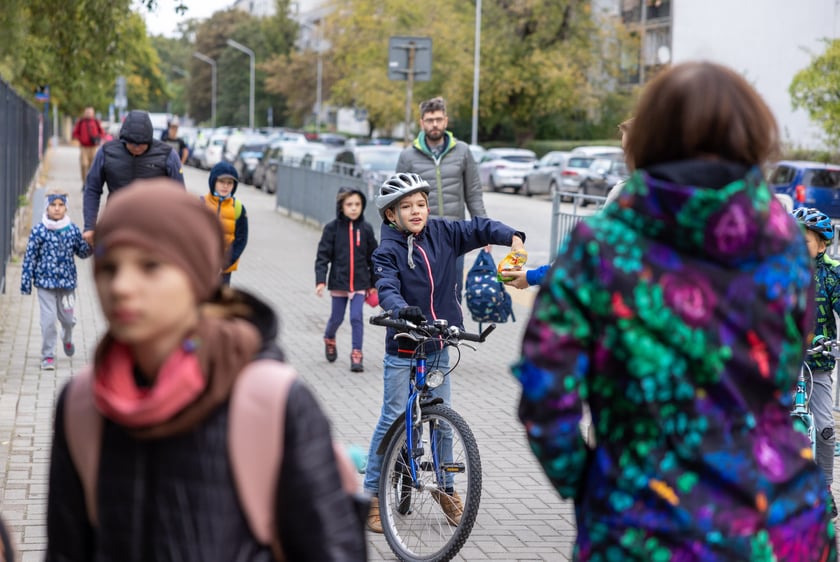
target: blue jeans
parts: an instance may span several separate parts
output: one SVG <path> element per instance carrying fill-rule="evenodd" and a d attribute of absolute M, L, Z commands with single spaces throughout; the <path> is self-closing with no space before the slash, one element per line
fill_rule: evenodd
<path fill-rule="evenodd" d="M 384 360 L 384 393 L 382 410 L 372 437 L 365 471 L 364 490 L 373 495 L 378 495 L 380 477 L 384 455 L 380 455 L 376 453 L 388 429 L 399 416 L 404 413 L 409 392 L 410 368 L 413 362 L 410 358 L 401 358 L 394 355 L 386 354 Z M 439 353 L 429 354 L 427 358 L 428 371 L 437 368 L 444 372 L 448 372 L 449 360 L 448 347 Z M 432 391 L 432 395 L 443 399 L 446 406 L 451 404 L 451 387 L 448 375 L 443 384 Z M 451 457 L 451 438 L 449 444 Z"/>

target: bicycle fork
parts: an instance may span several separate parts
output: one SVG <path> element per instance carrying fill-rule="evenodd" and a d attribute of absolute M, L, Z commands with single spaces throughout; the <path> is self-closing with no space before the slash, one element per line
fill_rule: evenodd
<path fill-rule="evenodd" d="M 808 407 L 808 399 L 805 379 L 801 371 L 797 380 L 796 390 L 794 397 L 794 405 L 791 412 L 791 416 L 799 417 L 806 427 L 807 433 L 811 447 L 812 455 L 816 455 L 816 438 L 813 417 Z"/>

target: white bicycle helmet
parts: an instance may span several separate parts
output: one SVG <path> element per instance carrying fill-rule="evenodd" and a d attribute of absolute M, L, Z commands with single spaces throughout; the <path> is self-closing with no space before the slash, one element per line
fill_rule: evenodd
<path fill-rule="evenodd" d="M 428 182 L 415 173 L 398 173 L 391 176 L 383 182 L 376 197 L 375 202 L 381 218 L 385 221 L 385 210 L 391 207 L 400 199 L 415 192 L 422 191 L 427 194 L 431 191 Z"/>

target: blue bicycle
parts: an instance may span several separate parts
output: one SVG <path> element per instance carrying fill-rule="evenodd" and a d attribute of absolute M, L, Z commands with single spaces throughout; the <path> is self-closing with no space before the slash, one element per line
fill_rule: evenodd
<path fill-rule="evenodd" d="M 791 416 L 798 418 L 804 426 L 810 441 L 812 455 L 815 459 L 816 451 L 816 431 L 813 416 L 810 410 L 809 402 L 813 388 L 813 376 L 810 368 L 804 360 L 797 379 L 796 389 L 794 395 L 794 405 L 791 411 Z M 826 339 L 806 351 L 806 355 L 822 355 L 840 358 L 840 341 Z M 838 453 L 837 446 L 835 448 L 835 457 Z"/>
<path fill-rule="evenodd" d="M 422 325 L 394 318 L 387 312 L 369 319 L 372 324 L 396 329 L 395 337 L 411 341 L 415 348 L 405 411 L 389 428 L 377 453 L 384 456 L 378 496 L 383 531 L 390 548 L 401 560 L 413 562 L 450 560 L 459 552 L 473 528 L 480 502 L 482 478 L 480 455 L 475 438 L 465 420 L 456 412 L 431 394 L 459 364 L 460 355 L 448 372 L 444 372 L 435 365 L 427 365 L 426 344 L 431 342 L 457 349 L 463 341 L 482 342 L 495 327 L 493 323 L 480 334 L 467 333 L 441 319 Z"/>

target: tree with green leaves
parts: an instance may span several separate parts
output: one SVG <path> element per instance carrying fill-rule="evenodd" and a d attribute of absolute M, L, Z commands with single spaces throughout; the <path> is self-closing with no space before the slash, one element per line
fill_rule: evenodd
<path fill-rule="evenodd" d="M 92 105 L 103 113 L 114 96 L 115 79 L 119 75 L 127 76 L 129 103 L 132 107 L 144 107 L 164 86 L 164 80 L 157 68 L 159 62 L 156 54 L 150 47 L 142 18 L 131 10 L 131 0 L 77 0 L 69 3 L 63 0 L 5 0 L 0 16 L 0 33 L 0 74 L 23 95 L 30 95 L 39 85 L 50 85 L 52 100 L 65 112 L 75 115 L 85 106 Z"/>
<path fill-rule="evenodd" d="M 575 118 L 599 119 L 602 108 L 628 101 L 627 96 L 613 95 L 618 57 L 605 57 L 603 39 L 615 30 L 603 30 L 593 17 L 591 3 L 585 0 L 531 0 L 527 2 L 483 2 L 480 68 L 480 124 L 483 138 L 513 137 L 522 145 L 550 121 Z M 469 122 L 472 111 L 475 13 L 475 3 L 432 0 L 420 3 L 397 0 L 336 0 L 334 10 L 326 19 L 323 30 L 331 48 L 324 54 L 325 74 L 330 76 L 330 88 L 323 95 L 332 104 L 367 109 L 371 128 L 389 129 L 405 120 L 406 82 L 387 79 L 388 40 L 392 36 L 431 37 L 433 46 L 431 81 L 415 83 L 412 112 L 416 120 L 416 102 L 439 94 L 447 99 L 452 124 L 459 126 Z M 280 61 L 270 70 L 269 83 L 279 86 L 285 74 L 305 66 L 303 54 Z M 299 75 L 291 79 L 298 84 L 297 91 L 312 91 L 310 78 Z"/>
<path fill-rule="evenodd" d="M 257 18 L 239 10 L 230 10 L 217 12 L 196 26 L 194 50 L 216 60 L 217 70 L 217 125 L 229 125 L 240 126 L 248 123 L 249 111 L 250 68 L 248 57 L 243 53 L 227 46 L 227 39 L 233 39 L 254 51 L 256 64 L 255 81 L 255 126 L 267 126 L 269 107 L 272 111 L 274 125 L 285 122 L 286 112 L 286 97 L 265 87 L 266 74 L 263 66 L 272 56 L 289 52 L 293 43 L 297 27 L 287 17 L 289 0 L 277 0 L 277 15 L 273 17 Z M 186 103 L 198 121 L 208 122 L 211 115 L 211 66 L 193 57 L 189 62 L 190 84 Z"/>
<path fill-rule="evenodd" d="M 794 109 L 805 109 L 810 119 L 820 126 L 825 133 L 828 144 L 833 148 L 840 148 L 840 39 L 825 40 L 826 48 L 822 54 L 813 58 L 810 65 L 795 75 L 789 89 Z"/>
<path fill-rule="evenodd" d="M 417 101 L 439 95 L 446 97 L 454 114 L 468 107 L 471 94 L 474 7 L 468 3 L 443 0 L 429 0 L 421 3 L 398 0 L 340 0 L 335 3 L 335 10 L 324 20 L 323 33 L 330 47 L 323 55 L 325 72 L 332 77 L 329 90 L 324 89 L 323 98 L 333 105 L 366 109 L 371 130 L 380 128 L 388 130 L 405 120 L 406 82 L 388 80 L 388 45 L 390 36 L 432 37 L 432 76 L 429 82 L 415 82 L 413 97 Z M 412 112 L 415 119 L 418 104 L 414 102 Z"/>

